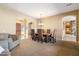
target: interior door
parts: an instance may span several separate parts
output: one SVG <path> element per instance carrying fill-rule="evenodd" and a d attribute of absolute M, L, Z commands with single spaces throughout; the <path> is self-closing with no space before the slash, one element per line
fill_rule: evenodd
<path fill-rule="evenodd" d="M 20 23 L 16 23 L 16 35 L 19 36 L 21 35 L 21 24 Z"/>

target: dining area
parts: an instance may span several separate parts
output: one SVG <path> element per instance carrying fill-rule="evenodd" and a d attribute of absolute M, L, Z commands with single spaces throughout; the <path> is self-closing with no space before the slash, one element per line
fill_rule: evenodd
<path fill-rule="evenodd" d="M 44 43 L 54 43 L 52 44 L 56 43 L 56 29 L 53 30 L 53 32 L 49 29 L 38 29 L 36 30 L 37 32 L 36 31 L 35 33 L 35 29 L 31 29 L 31 36 L 32 40 L 37 42 Z"/>

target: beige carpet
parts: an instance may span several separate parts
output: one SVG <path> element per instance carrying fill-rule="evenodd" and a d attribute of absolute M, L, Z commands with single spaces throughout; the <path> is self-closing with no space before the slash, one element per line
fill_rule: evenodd
<path fill-rule="evenodd" d="M 71 42 L 66 42 L 58 41 L 54 44 L 46 43 L 40 43 L 33 41 L 30 39 L 26 39 L 22 40 L 21 44 L 12 50 L 11 53 L 12 56 L 73 56 L 71 55 L 76 56 L 74 55 L 79 55 L 79 50 L 78 46 L 74 45 L 76 44 L 71 44 Z"/>

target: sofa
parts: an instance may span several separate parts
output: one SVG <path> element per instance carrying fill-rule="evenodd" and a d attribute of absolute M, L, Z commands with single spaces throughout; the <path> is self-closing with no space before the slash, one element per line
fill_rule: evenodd
<path fill-rule="evenodd" d="M 12 49 L 20 44 L 20 37 L 18 37 L 15 35 L 9 35 L 9 39 L 8 37 L 9 43 L 9 47 L 8 45 L 9 50 L 13 50 Z"/>
<path fill-rule="evenodd" d="M 19 37 L 18 37 L 15 35 L 10 34 L 6 33 L 0 33 L 0 46 L 1 46 L 6 50 L 2 53 L 4 54 L 0 54 L 1 55 L 5 55 L 8 54 L 6 55 L 10 54 L 9 51 L 13 49 L 15 47 L 20 44 L 20 40 Z M 6 52 L 6 53 L 5 54 L 5 52 Z"/>

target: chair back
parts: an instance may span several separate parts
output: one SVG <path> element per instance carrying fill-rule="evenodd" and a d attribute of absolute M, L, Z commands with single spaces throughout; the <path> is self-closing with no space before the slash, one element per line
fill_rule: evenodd
<path fill-rule="evenodd" d="M 41 37 L 43 32 L 42 29 L 37 29 L 37 34 L 38 32 L 39 37 Z"/>
<path fill-rule="evenodd" d="M 54 29 L 53 32 L 53 37 L 56 38 L 56 29 Z"/>
<path fill-rule="evenodd" d="M 51 33 L 50 29 L 47 29 L 47 33 L 50 34 Z"/>
<path fill-rule="evenodd" d="M 35 36 L 35 30 L 33 29 L 31 29 L 31 37 L 34 38 Z"/>
<path fill-rule="evenodd" d="M 34 29 L 31 29 L 31 35 L 34 35 L 35 33 Z"/>

